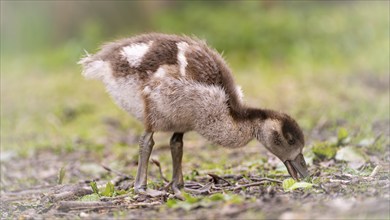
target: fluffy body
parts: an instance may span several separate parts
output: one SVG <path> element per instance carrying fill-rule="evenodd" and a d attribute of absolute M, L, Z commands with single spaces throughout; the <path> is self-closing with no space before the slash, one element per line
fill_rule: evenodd
<path fill-rule="evenodd" d="M 182 133 L 193 130 L 197 132 L 212 142 L 228 147 L 242 147 L 255 137 L 256 138 L 267 147 L 276 143 L 286 144 L 287 132 L 297 140 L 297 145 L 303 146 L 303 135 L 295 121 L 287 115 L 269 110 L 250 108 L 245 106 L 242 102 L 242 93 L 240 88 L 235 84 L 230 70 L 222 57 L 214 50 L 208 47 L 204 41 L 183 36 L 159 34 L 145 34 L 104 45 L 100 51 L 94 55 L 88 55 L 79 62 L 84 66 L 83 73 L 87 78 L 94 78 L 102 80 L 108 92 L 117 104 L 144 124 L 146 131 L 152 132 L 163 131 L 178 132 Z M 297 147 L 296 152 L 283 158 L 277 156 L 283 160 L 294 157 L 301 151 L 301 147 Z M 273 135 L 274 131 L 279 135 Z"/>
<path fill-rule="evenodd" d="M 154 144 L 153 133 L 159 131 L 174 132 L 170 142 L 170 146 L 173 163 L 172 188 L 175 194 L 180 197 L 180 189 L 184 184 L 181 165 L 183 153 L 183 134 L 188 131 L 194 130 L 212 142 L 227 147 L 240 147 L 246 145 L 251 139 L 255 138 L 280 159 L 284 162 L 290 174 L 294 179 L 298 179 L 298 172 L 303 177 L 308 175 L 307 168 L 302 153 L 304 142 L 303 134 L 297 123 L 287 115 L 276 111 L 246 107 L 242 102 L 242 93 L 240 87 L 235 84 L 229 68 L 221 56 L 214 50 L 209 48 L 203 41 L 183 36 L 156 34 L 146 34 L 107 44 L 95 55 L 88 55 L 79 62 L 83 65 L 83 74 L 88 78 L 95 78 L 103 81 L 108 92 L 117 104 L 144 124 L 146 130 L 140 140 L 140 146 L 137 175 L 134 184 L 134 192 L 148 192 L 147 185 L 147 171 L 149 158 Z"/>
<path fill-rule="evenodd" d="M 218 62 L 224 62 L 216 52 L 208 48 L 204 42 L 186 37 L 181 37 L 157 34 L 153 34 L 140 37 L 127 39 L 103 46 L 102 50 L 95 55 L 83 58 L 80 62 L 84 67 L 83 74 L 88 78 L 94 78 L 102 80 L 108 92 L 119 106 L 142 122 L 148 131 L 160 131 L 185 132 L 194 130 L 214 142 L 221 145 L 231 147 L 243 146 L 251 140 L 253 130 L 248 126 L 244 129 L 237 126 L 229 112 L 229 100 L 232 94 L 238 102 L 242 96 L 241 90 L 236 87 L 228 94 L 224 87 L 218 67 Z M 149 52 L 154 52 L 162 45 L 169 45 L 177 48 L 166 48 L 168 52 L 159 53 L 161 60 L 168 59 L 170 50 L 177 51 L 176 62 L 159 63 L 157 70 L 142 66 L 142 61 Z M 202 60 L 209 65 L 205 67 L 201 64 Z M 128 72 L 116 72 L 122 68 Z M 200 72 L 197 71 L 204 68 L 207 70 Z M 113 57 L 120 60 L 112 60 Z M 234 133 L 240 135 L 230 135 Z"/>

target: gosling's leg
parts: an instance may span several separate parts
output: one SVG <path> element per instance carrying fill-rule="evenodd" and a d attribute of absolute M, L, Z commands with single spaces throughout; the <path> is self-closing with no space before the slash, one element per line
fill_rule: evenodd
<path fill-rule="evenodd" d="M 140 140 L 139 147 L 139 153 L 138 168 L 136 178 L 134 185 L 134 189 L 136 193 L 145 192 L 145 191 L 147 187 L 147 176 L 148 164 L 149 160 L 154 144 L 153 136 L 153 132 L 145 132 L 142 136 Z"/>
<path fill-rule="evenodd" d="M 181 163 L 182 165 L 183 147 L 183 133 L 174 133 L 172 137 L 171 136 L 170 145 L 173 164 L 173 170 L 172 185 L 172 189 L 176 195 L 180 196 L 180 190 L 184 185 L 183 177 L 182 172 L 182 168 Z"/>

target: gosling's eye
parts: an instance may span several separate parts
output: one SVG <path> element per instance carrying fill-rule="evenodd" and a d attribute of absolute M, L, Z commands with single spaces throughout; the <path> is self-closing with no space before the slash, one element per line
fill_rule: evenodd
<path fill-rule="evenodd" d="M 295 139 L 289 139 L 288 142 L 289 145 L 294 145 L 295 143 Z"/>

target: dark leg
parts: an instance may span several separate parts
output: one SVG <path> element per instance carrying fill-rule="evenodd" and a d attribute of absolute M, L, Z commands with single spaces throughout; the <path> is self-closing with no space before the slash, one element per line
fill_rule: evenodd
<path fill-rule="evenodd" d="M 145 192 L 147 184 L 147 174 L 149 158 L 151 154 L 153 147 L 154 143 L 153 138 L 153 132 L 145 132 L 141 138 L 140 140 L 139 149 L 139 153 L 138 168 L 136 178 L 134 185 L 134 189 L 136 193 L 143 192 Z"/>
<path fill-rule="evenodd" d="M 180 190 L 178 190 L 184 186 L 184 184 L 182 172 L 182 165 L 181 167 L 183 152 L 183 142 L 182 137 L 183 139 L 183 133 L 174 133 L 170 141 L 170 145 L 173 164 L 173 170 L 172 185 L 172 189 L 174 193 L 180 195 Z"/>

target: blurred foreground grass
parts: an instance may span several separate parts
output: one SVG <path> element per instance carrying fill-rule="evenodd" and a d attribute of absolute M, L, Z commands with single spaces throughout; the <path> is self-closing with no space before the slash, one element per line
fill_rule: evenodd
<path fill-rule="evenodd" d="M 389 24 L 388 3 L 380 2 L 373 3 L 313 4 L 283 4 L 271 8 L 261 7 L 253 2 L 230 3 L 223 6 L 198 4 L 184 4 L 178 8 L 165 8 L 152 16 L 147 31 L 157 31 L 193 35 L 206 39 L 212 47 L 224 52 L 224 56 L 231 65 L 237 81 L 243 88 L 246 102 L 257 107 L 278 109 L 289 113 L 299 121 L 309 138 L 309 143 L 313 141 L 310 137 L 311 130 L 324 121 L 331 124 L 330 131 L 336 131 L 340 123 L 356 136 L 376 136 L 372 123 L 389 121 Z M 60 151 L 81 148 L 95 147 L 102 144 L 110 135 L 103 121 L 112 118 L 119 120 L 124 131 L 133 131 L 139 135 L 142 131 L 142 127 L 113 103 L 105 92 L 102 83 L 84 80 L 76 63 L 83 53 L 83 48 L 94 51 L 101 42 L 122 36 L 135 34 L 140 31 L 129 28 L 107 36 L 102 33 L 105 27 L 93 20 L 81 24 L 83 31 L 55 46 L 50 44 L 34 50 L 12 50 L 13 41 L 9 37 L 2 40 L 1 59 L 1 145 L 2 151 L 7 150 L 17 151 L 23 155 L 38 148 L 52 148 Z M 33 43 L 27 34 L 21 45 Z M 48 31 L 39 22 L 42 31 Z"/>

